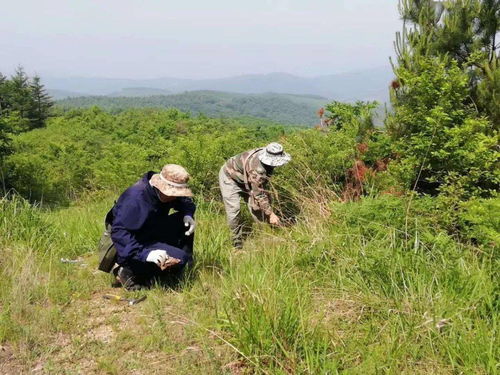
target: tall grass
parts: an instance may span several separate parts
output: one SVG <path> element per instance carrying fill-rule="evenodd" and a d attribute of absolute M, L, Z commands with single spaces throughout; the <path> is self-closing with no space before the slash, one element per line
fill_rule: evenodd
<path fill-rule="evenodd" d="M 74 298 L 86 298 L 96 285 L 104 285 L 93 277 L 93 267 L 71 266 L 61 262 L 61 258 L 76 258 L 90 253 L 94 256 L 96 240 L 101 229 L 96 218 L 102 216 L 103 202 L 57 211 L 47 211 L 30 203 L 16 195 L 0 199 L 0 303 L 2 310 L 0 325 L 0 341 L 13 341 L 23 348 L 24 355 L 28 357 L 37 355 L 44 346 L 44 340 L 47 334 L 68 328 L 71 323 L 63 313 L 63 307 Z M 96 259 L 88 259 L 94 266 Z"/>
<path fill-rule="evenodd" d="M 175 291 L 156 289 L 148 292 L 148 299 L 135 316 L 135 328 L 119 334 L 111 346 L 94 346 L 92 350 L 100 357 L 99 368 L 110 373 L 135 369 L 147 371 L 149 362 L 141 359 L 122 364 L 117 358 L 131 350 L 140 358 L 157 353 L 183 353 L 189 348 L 202 348 L 199 356 L 172 358 L 168 368 L 179 373 L 230 373 L 228 363 L 246 373 L 285 374 L 385 373 L 390 374 L 458 373 L 492 374 L 498 370 L 498 263 L 491 250 L 461 243 L 434 224 L 432 215 L 421 215 L 418 199 L 408 211 L 406 198 L 386 196 L 345 204 L 304 196 L 295 226 L 279 229 L 255 225 L 253 234 L 239 253 L 232 250 L 221 204 L 217 202 L 200 202 L 197 214 L 198 225 L 195 248 L 196 263 L 192 274 L 183 287 Z M 67 305 L 88 300 L 92 294 L 108 287 L 108 276 L 94 271 L 96 263 L 95 245 L 102 228 L 102 220 L 113 199 L 107 195 L 90 197 L 68 208 L 46 211 L 16 197 L 0 200 L 1 288 L 0 342 L 16 346 L 30 368 L 36 359 L 54 351 L 54 334 L 72 332 L 76 337 L 87 334 L 74 326 L 75 319 L 85 323 L 90 307 L 68 313 Z M 87 267 L 60 263 L 60 257 L 80 258 Z M 76 338 L 73 345 L 82 345 Z"/>
<path fill-rule="evenodd" d="M 252 247 L 240 262 L 232 267 L 224 282 L 224 308 L 220 315 L 224 329 L 229 332 L 232 341 L 260 373 L 310 373 L 363 372 L 374 373 L 494 373 L 498 357 L 498 284 L 498 274 L 490 260 L 478 257 L 474 250 L 455 241 L 445 233 L 414 220 L 411 230 L 405 228 L 406 204 L 399 198 L 386 197 L 345 205 L 333 204 L 331 217 L 327 220 L 303 221 L 290 231 L 280 233 L 279 237 L 266 233 L 252 243 Z"/>

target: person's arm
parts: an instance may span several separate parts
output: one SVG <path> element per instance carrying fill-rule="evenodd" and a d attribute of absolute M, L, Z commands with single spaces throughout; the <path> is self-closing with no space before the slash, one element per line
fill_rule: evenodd
<path fill-rule="evenodd" d="M 189 216 L 194 219 L 194 215 L 196 208 L 196 206 L 192 198 L 186 197 L 178 197 L 180 198 L 176 198 L 172 205 L 175 210 L 179 212 L 184 216 Z"/>
<path fill-rule="evenodd" d="M 125 264 L 131 259 L 145 262 L 149 251 L 145 251 L 144 246 L 137 241 L 135 233 L 142 227 L 147 217 L 147 213 L 144 208 L 139 205 L 132 197 L 128 199 L 125 195 L 117 203 L 114 210 L 114 218 L 111 233 L 111 237 L 117 251 L 119 264 Z"/>
<path fill-rule="evenodd" d="M 269 217 L 274 214 L 271 206 L 269 193 L 267 190 L 267 185 L 269 180 L 269 176 L 264 173 L 260 173 L 255 170 L 251 170 L 248 174 L 248 181 L 251 189 L 250 194 L 252 198 L 251 203 L 254 210 L 262 211 L 267 217 Z"/>

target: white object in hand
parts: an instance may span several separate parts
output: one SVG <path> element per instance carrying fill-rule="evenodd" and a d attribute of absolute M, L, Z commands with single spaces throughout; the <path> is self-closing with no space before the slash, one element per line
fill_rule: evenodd
<path fill-rule="evenodd" d="M 146 259 L 147 262 L 151 262 L 156 264 L 157 266 L 161 268 L 164 263 L 166 262 L 169 257 L 165 250 L 162 250 L 159 249 L 155 250 L 151 250 Z"/>
<path fill-rule="evenodd" d="M 189 229 L 185 232 L 186 237 L 192 234 L 193 234 L 196 226 L 195 220 L 190 216 L 187 215 L 183 217 L 184 226 Z"/>

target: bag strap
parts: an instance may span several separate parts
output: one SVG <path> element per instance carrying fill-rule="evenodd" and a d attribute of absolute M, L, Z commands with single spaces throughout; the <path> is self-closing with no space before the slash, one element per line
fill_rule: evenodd
<path fill-rule="evenodd" d="M 112 207 L 107 213 L 105 217 L 105 228 L 109 227 L 107 226 L 112 224 L 114 218 L 113 214 L 113 210 L 116 204 L 116 201 L 115 201 Z"/>

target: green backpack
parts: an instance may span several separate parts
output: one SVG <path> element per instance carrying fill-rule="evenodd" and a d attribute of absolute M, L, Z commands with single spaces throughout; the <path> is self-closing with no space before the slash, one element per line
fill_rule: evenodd
<path fill-rule="evenodd" d="M 111 238 L 111 226 L 113 218 L 112 208 L 107 214 L 105 218 L 105 229 L 102 235 L 98 245 L 99 257 L 99 262 L 98 269 L 104 272 L 109 273 L 113 267 L 116 262 L 117 256 L 117 252 Z"/>

